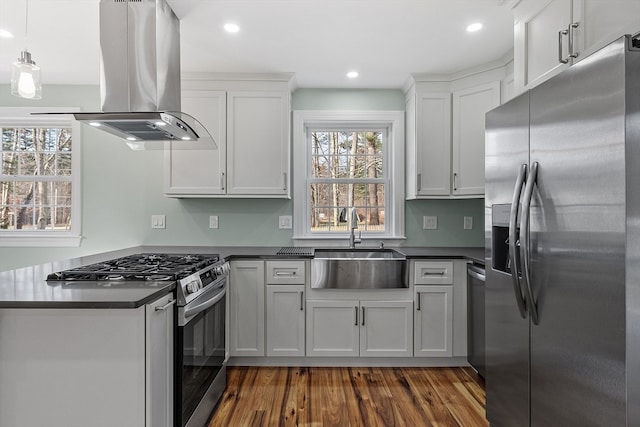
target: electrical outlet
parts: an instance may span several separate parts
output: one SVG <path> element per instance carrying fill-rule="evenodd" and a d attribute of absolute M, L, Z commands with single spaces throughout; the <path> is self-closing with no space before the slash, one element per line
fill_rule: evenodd
<path fill-rule="evenodd" d="M 209 218 L 209 228 L 214 229 L 218 229 L 219 227 L 218 216 L 216 215 L 211 215 Z"/>
<path fill-rule="evenodd" d="M 464 219 L 464 228 L 465 230 L 469 230 L 473 228 L 473 217 L 469 216 L 465 216 Z"/>
<path fill-rule="evenodd" d="M 437 228 L 437 216 L 423 216 L 423 229 L 432 230 L 438 229 Z"/>
<path fill-rule="evenodd" d="M 279 228 L 282 229 L 291 229 L 292 227 L 292 216 L 279 216 Z"/>
<path fill-rule="evenodd" d="M 151 228 L 156 229 L 162 229 L 166 228 L 165 225 L 166 216 L 164 215 L 152 215 L 151 220 Z"/>

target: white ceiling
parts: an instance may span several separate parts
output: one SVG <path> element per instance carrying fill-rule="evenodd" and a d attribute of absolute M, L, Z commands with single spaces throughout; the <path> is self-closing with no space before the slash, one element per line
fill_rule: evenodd
<path fill-rule="evenodd" d="M 181 22 L 181 60 L 183 72 L 206 72 L 295 73 L 297 87 L 366 88 L 401 88 L 412 73 L 451 73 L 503 58 L 513 47 L 513 0 L 168 0 Z M 29 0 L 28 41 L 24 38 L 25 0 L 0 0 L 0 28 L 16 34 L 13 39 L 0 38 L 0 83 L 9 83 L 11 64 L 26 46 L 41 69 L 43 84 L 99 84 L 98 0 Z M 221 28 L 226 21 L 233 21 L 241 27 L 240 33 L 228 34 Z M 466 25 L 481 21 L 485 27 L 477 33 L 466 33 Z M 357 80 L 346 79 L 346 72 L 353 69 L 361 72 Z"/>

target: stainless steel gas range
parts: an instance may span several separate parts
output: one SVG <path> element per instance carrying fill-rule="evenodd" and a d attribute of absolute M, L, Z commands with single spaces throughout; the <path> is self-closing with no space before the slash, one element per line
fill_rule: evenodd
<path fill-rule="evenodd" d="M 144 282 L 177 281 L 175 302 L 177 307 L 175 331 L 174 408 L 175 427 L 201 427 L 206 423 L 226 387 L 225 308 L 229 265 L 216 254 L 180 254 L 140 253 L 50 274 L 46 280 L 71 282 L 76 281 L 124 282 L 129 281 Z"/>

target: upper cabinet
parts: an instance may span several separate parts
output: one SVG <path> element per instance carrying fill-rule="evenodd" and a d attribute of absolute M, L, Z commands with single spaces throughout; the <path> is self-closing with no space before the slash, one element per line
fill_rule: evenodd
<path fill-rule="evenodd" d="M 505 66 L 501 65 L 492 69 L 445 82 L 441 75 L 431 80 L 431 76 L 414 76 L 414 82 L 406 92 L 406 179 L 407 199 L 434 198 L 464 198 L 484 196 L 484 138 L 485 113 L 501 104 L 501 86 L 505 77 Z"/>
<path fill-rule="evenodd" d="M 205 77 L 183 81 L 182 110 L 198 119 L 208 129 L 218 146 L 216 151 L 202 142 L 188 143 L 169 143 L 165 153 L 165 195 L 172 197 L 227 197 L 290 198 L 290 93 L 288 76 L 279 79 L 242 81 L 209 79 Z"/>
<path fill-rule="evenodd" d="M 515 91 L 519 93 L 537 85 L 586 57 L 590 54 L 625 34 L 632 34 L 640 31 L 640 0 L 522 0 L 514 10 L 515 25 L 514 54 L 514 75 Z"/>

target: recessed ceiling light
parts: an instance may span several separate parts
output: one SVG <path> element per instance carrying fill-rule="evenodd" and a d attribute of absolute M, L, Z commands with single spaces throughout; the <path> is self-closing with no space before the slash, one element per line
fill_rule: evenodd
<path fill-rule="evenodd" d="M 358 77 L 359 73 L 356 71 L 351 71 L 347 73 L 347 77 L 352 79 Z"/>
<path fill-rule="evenodd" d="M 235 33 L 239 32 L 240 29 L 238 25 L 234 23 L 228 23 L 224 25 L 225 32 L 226 31 L 230 33 Z"/>
<path fill-rule="evenodd" d="M 188 136 L 184 136 L 180 138 L 185 141 L 190 141 L 191 139 L 192 138 Z"/>
<path fill-rule="evenodd" d="M 481 23 L 474 23 L 467 26 L 466 30 L 469 32 L 475 32 L 480 30 L 483 26 Z"/>
<path fill-rule="evenodd" d="M 126 139 L 130 141 L 136 141 L 138 140 L 134 137 L 127 137 Z"/>
<path fill-rule="evenodd" d="M 13 38 L 14 36 L 12 33 L 6 30 L 2 29 L 0 29 L 0 37 L 5 38 Z"/>

